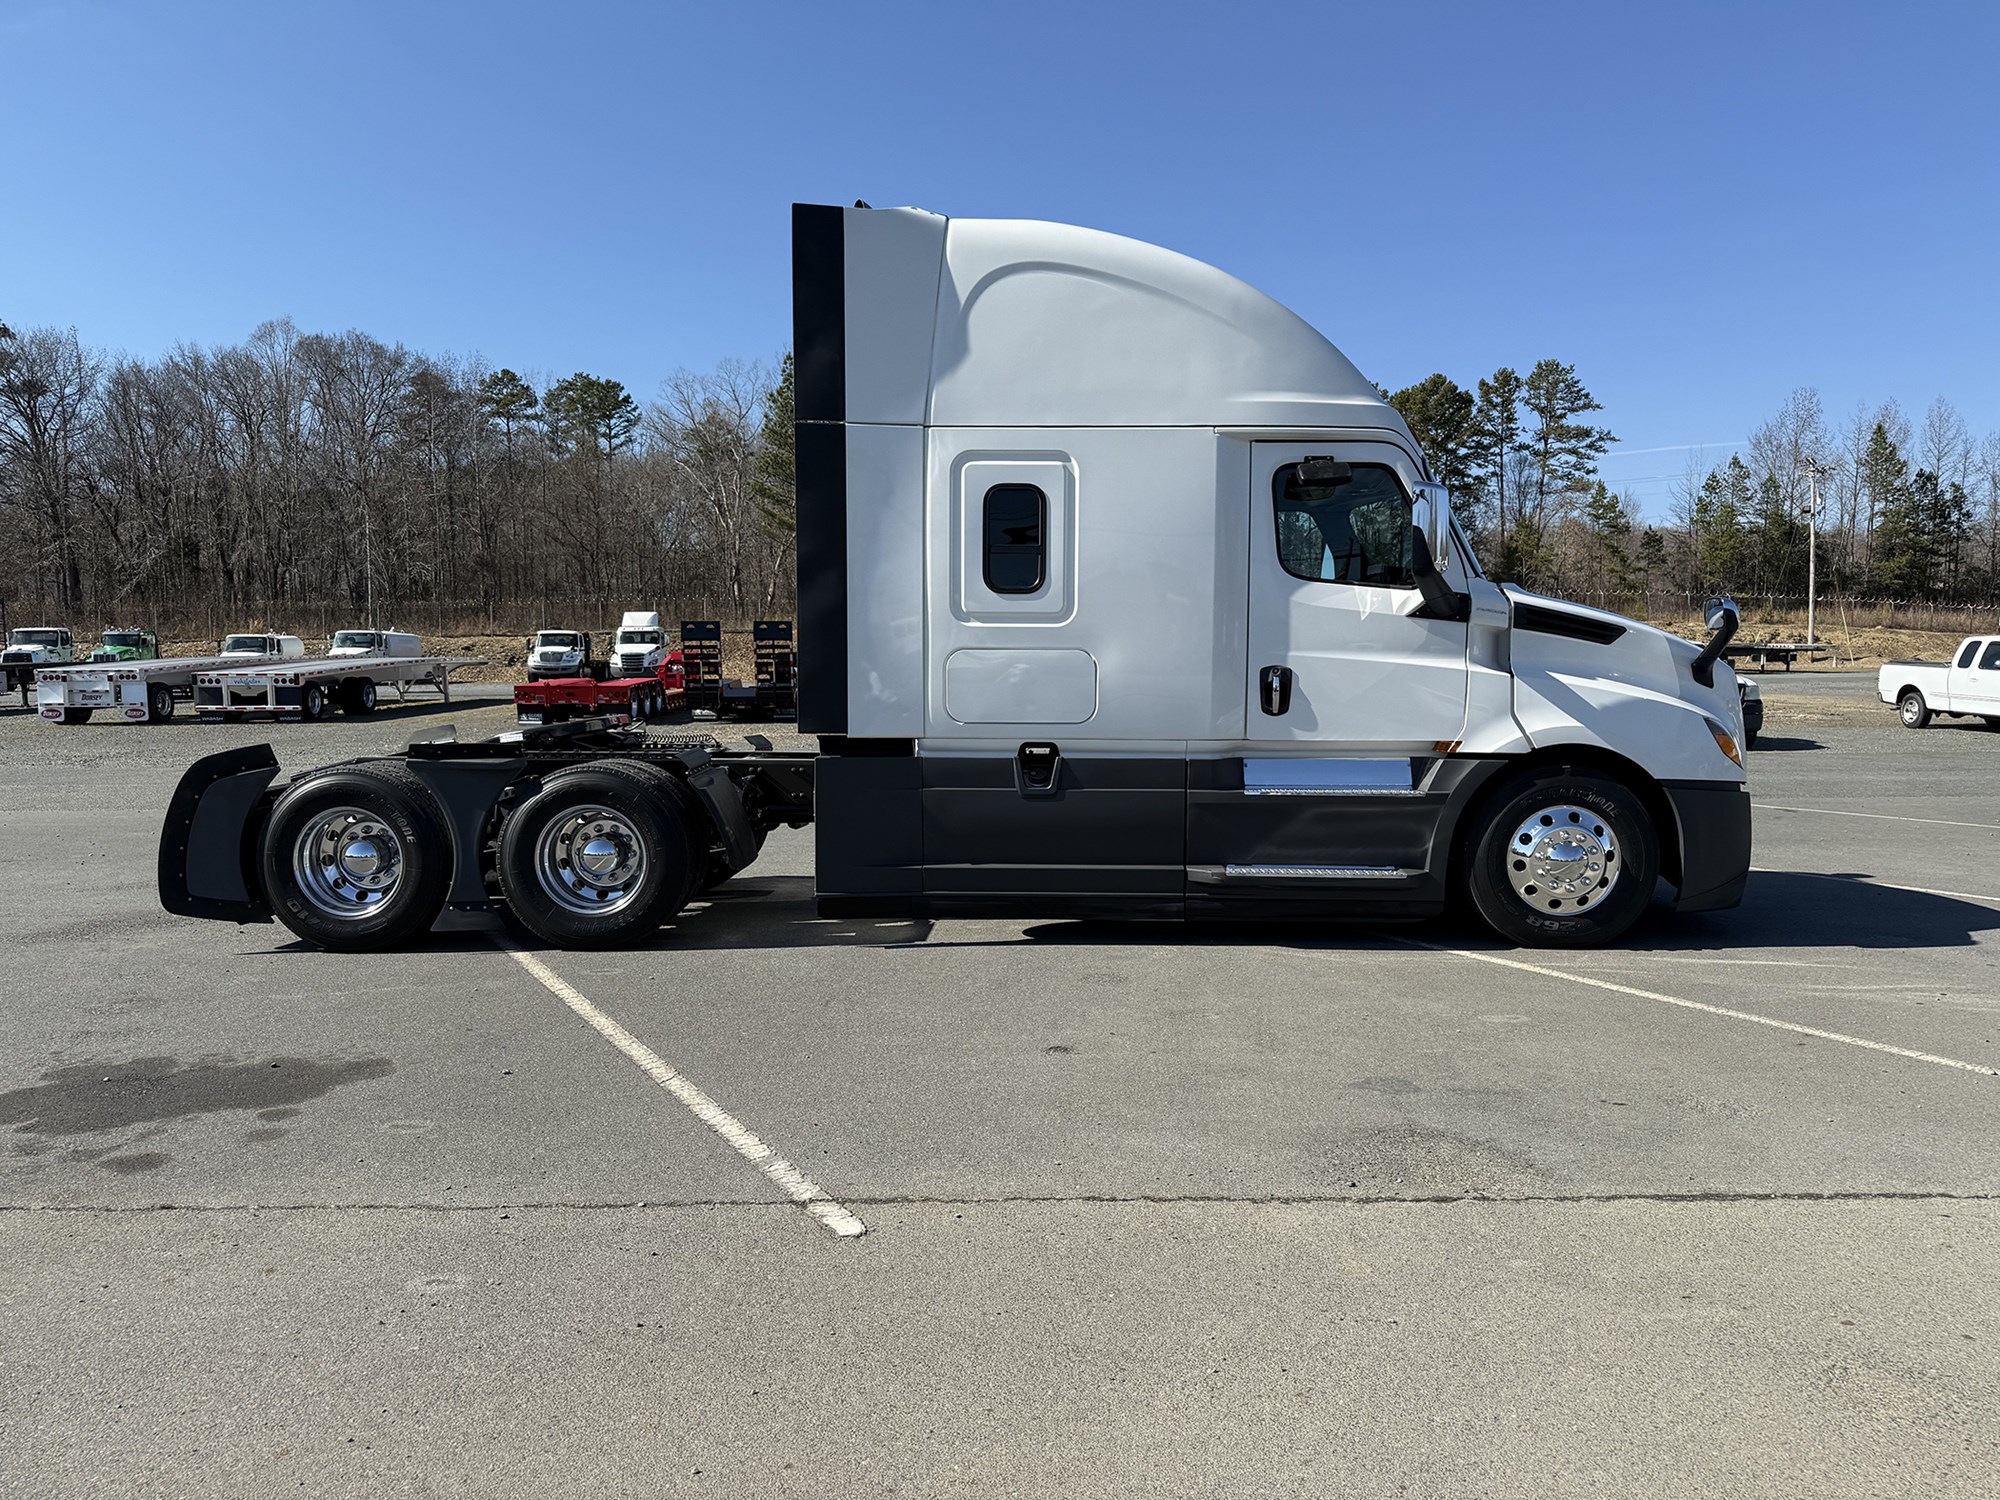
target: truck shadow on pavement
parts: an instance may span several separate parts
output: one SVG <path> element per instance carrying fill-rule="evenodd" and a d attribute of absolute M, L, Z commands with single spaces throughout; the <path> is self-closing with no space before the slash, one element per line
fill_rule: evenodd
<path fill-rule="evenodd" d="M 1633 951 L 1675 951 L 1831 948 L 1895 949 L 1970 946 L 1983 933 L 2000 930 L 2000 907 L 1873 883 L 1865 874 L 1761 870 L 1751 875 L 1742 907 L 1717 914 L 1678 914 L 1661 898 L 1617 947 Z M 746 878 L 721 888 L 709 902 L 692 907 L 661 932 L 656 946 L 687 950 L 798 947 L 936 947 L 935 924 L 928 920 L 829 919 L 818 917 L 808 876 Z M 1501 947 L 1487 930 L 1467 920 L 1440 919 L 1389 926 L 1375 922 L 1277 923 L 1057 920 L 1024 924 L 1019 935 L 952 937 L 950 946 L 1013 946 L 1030 943 L 1137 945 L 1177 944 L 1328 947 L 1381 946 L 1386 935 L 1455 946 Z"/>

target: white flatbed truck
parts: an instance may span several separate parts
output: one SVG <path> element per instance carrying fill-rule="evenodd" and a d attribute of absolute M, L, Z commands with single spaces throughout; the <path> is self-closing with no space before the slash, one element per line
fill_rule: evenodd
<path fill-rule="evenodd" d="M 1607 944 L 1626 932 L 1668 883 L 1681 912 L 1737 905 L 1749 870 L 1751 827 L 1736 676 L 1720 657 L 1739 619 L 1717 600 L 1702 646 L 1609 613 L 1487 581 L 1401 416 L 1332 344 L 1288 310 L 1221 271 L 1147 244 L 1069 226 L 798 205 L 793 217 L 799 614 L 798 722 L 817 754 L 657 738 L 642 727 L 595 718 L 328 766 L 282 782 L 268 745 L 198 760 L 176 788 L 160 838 L 158 888 L 169 912 L 239 922 L 275 920 L 329 950 L 374 950 L 504 915 L 561 948 L 643 942 L 683 904 L 752 863 L 769 828 L 816 824 L 816 902 L 825 917 L 1421 919 L 1462 899 L 1505 939 L 1543 947 Z"/>
<path fill-rule="evenodd" d="M 194 677 L 194 712 L 204 722 L 221 722 L 233 718 L 264 717 L 283 722 L 321 721 L 335 708 L 352 717 L 375 712 L 381 689 L 393 687 L 400 701 L 417 688 L 434 690 L 449 704 L 452 672 L 486 663 L 486 657 L 398 656 L 331 656 L 257 666 L 204 671 Z"/>

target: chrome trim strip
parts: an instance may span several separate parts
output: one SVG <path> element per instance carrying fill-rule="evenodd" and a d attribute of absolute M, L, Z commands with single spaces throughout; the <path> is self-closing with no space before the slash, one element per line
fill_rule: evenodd
<path fill-rule="evenodd" d="M 1348 797 L 1367 796 L 1400 796 L 1413 797 L 1421 795 L 1421 790 L 1414 788 L 1331 787 L 1311 786 L 1252 786 L 1245 785 L 1245 796 L 1344 796 Z"/>
<path fill-rule="evenodd" d="M 1377 879 L 1406 879 L 1410 873 L 1394 867 L 1361 866 L 1253 865 L 1225 864 L 1223 874 L 1228 878 Z"/>
<path fill-rule="evenodd" d="M 1408 759 L 1314 758 L 1277 758 L 1245 757 L 1242 762 L 1245 795 L 1315 796 L 1320 795 L 1416 795 L 1413 763 Z"/>

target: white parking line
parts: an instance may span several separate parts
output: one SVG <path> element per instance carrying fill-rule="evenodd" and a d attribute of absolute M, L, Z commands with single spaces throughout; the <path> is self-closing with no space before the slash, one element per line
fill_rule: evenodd
<path fill-rule="evenodd" d="M 1982 894 L 1958 892 L 1900 884 L 1863 876 L 1860 880 L 1869 885 L 1915 893 L 2000 905 L 2000 897 Z M 1842 881 L 1850 885 L 1855 883 L 1855 878 L 1812 871 L 1778 870 L 1767 867 L 1752 867 L 1752 873 L 1765 873 L 1795 875 Z"/>
<path fill-rule="evenodd" d="M 837 1237 L 856 1237 L 867 1233 L 862 1220 L 828 1194 L 656 1054 L 601 1011 L 536 957 L 495 934 L 492 941 L 577 1015 L 595 1029 L 758 1169 L 794 1202 Z"/>
<path fill-rule="evenodd" d="M 1696 1011 L 2000 1079 L 2000 1069 L 1717 1006 L 1706 1004 L 1478 951 L 1453 949 L 1411 938 L 1397 938 L 1398 942 L 1439 953 L 1505 967 Z"/>
<path fill-rule="evenodd" d="M 1961 828 L 2000 829 L 2000 824 L 1979 823 L 1960 820 L 1945 820 L 1844 810 L 1822 809 L 1774 804 L 1753 803 L 1756 810 L 1779 811 L 1907 822 Z"/>

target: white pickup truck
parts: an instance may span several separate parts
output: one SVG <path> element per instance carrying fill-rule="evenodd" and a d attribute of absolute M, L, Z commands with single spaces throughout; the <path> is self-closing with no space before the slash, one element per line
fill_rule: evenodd
<path fill-rule="evenodd" d="M 2000 636 L 1977 636 L 1965 638 L 1949 662 L 1897 661 L 1884 664 L 1879 670 L 1878 691 L 1882 702 L 1896 705 L 1903 725 L 1914 730 L 1926 727 L 1935 716 L 1980 718 L 1990 725 L 2000 725 Z"/>

